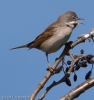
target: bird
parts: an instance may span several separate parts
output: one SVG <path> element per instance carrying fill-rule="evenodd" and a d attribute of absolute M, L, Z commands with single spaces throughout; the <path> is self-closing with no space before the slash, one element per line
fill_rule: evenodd
<path fill-rule="evenodd" d="M 35 48 L 40 50 L 44 52 L 45 52 L 48 64 L 49 66 L 48 54 L 49 54 L 53 53 L 57 51 L 64 45 L 65 45 L 70 37 L 74 28 L 80 24 L 82 23 L 77 21 L 79 20 L 83 20 L 83 18 L 79 18 L 75 12 L 73 11 L 68 11 L 58 17 L 57 20 L 50 25 L 38 36 L 31 42 L 24 45 L 13 48 L 11 50 L 15 49 L 24 48 L 28 48 L 30 49 Z"/>

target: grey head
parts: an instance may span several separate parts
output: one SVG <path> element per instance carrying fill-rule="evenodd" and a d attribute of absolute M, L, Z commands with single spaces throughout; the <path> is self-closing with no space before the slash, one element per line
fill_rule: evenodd
<path fill-rule="evenodd" d="M 57 22 L 59 22 L 63 24 L 65 23 L 63 22 L 70 22 L 79 20 L 83 20 L 83 19 L 78 17 L 76 13 L 72 11 L 67 11 L 67 12 L 58 17 Z"/>

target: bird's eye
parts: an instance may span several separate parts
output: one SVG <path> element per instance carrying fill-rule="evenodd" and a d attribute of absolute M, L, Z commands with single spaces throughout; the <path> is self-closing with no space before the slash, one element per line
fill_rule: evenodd
<path fill-rule="evenodd" d="M 72 16 L 72 19 L 75 20 L 75 18 L 76 17 Z"/>

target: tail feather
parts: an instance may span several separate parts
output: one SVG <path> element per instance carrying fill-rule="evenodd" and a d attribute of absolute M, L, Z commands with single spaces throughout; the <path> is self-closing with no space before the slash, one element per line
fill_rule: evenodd
<path fill-rule="evenodd" d="M 28 45 L 21 45 L 23 46 L 14 47 L 16 48 L 11 48 L 10 50 L 22 48 L 29 48 Z"/>

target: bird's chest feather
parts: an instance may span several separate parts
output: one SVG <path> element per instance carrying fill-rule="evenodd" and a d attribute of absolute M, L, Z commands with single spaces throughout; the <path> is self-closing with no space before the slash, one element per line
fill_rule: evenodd
<path fill-rule="evenodd" d="M 54 32 L 53 36 L 47 40 L 43 43 L 42 43 L 41 47 L 42 45 L 42 49 L 45 53 L 46 52 L 50 53 L 55 52 L 61 48 L 68 40 L 71 34 L 71 31 L 73 31 L 69 28 L 64 28 L 66 27 L 62 28 L 57 28 L 56 32 Z"/>
<path fill-rule="evenodd" d="M 55 32 L 53 36 L 50 40 L 52 43 L 55 43 L 59 45 L 60 44 L 64 43 L 65 44 L 69 38 L 71 34 L 71 28 L 67 27 L 68 28 L 63 27 L 65 28 L 58 28 L 56 32 Z"/>

